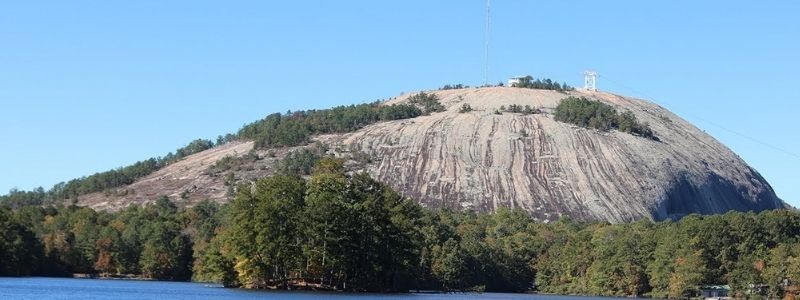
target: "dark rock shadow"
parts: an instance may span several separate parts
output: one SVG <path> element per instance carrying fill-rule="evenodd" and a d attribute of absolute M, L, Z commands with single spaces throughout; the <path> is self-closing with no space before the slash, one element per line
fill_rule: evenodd
<path fill-rule="evenodd" d="M 653 219 L 659 221 L 668 219 L 677 220 L 687 215 L 695 213 L 700 214 L 720 214 L 732 211 L 746 212 L 751 211 L 757 212 L 788 207 L 785 203 L 777 197 L 772 189 L 758 173 L 751 169 L 749 180 L 756 186 L 764 187 L 753 197 L 745 186 L 738 185 L 726 178 L 722 177 L 715 173 L 709 173 L 701 183 L 693 183 L 687 174 L 682 174 L 671 185 L 664 198 L 650 211 Z"/>

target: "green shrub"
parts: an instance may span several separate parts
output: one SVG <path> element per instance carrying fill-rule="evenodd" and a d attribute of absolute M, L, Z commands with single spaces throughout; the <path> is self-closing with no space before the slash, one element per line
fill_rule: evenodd
<path fill-rule="evenodd" d="M 529 105 L 522 106 L 522 105 L 513 104 L 506 108 L 505 106 L 501 106 L 500 111 L 514 113 L 520 113 L 524 115 L 535 114 L 542 112 L 537 108 L 534 108 Z"/>
<path fill-rule="evenodd" d="M 288 175 L 310 175 L 314 166 L 321 158 L 325 156 L 327 149 L 322 143 L 317 143 L 311 147 L 294 151 L 288 154 L 278 163 L 277 168 L 278 173 Z"/>
<path fill-rule="evenodd" d="M 639 123 L 633 113 L 629 111 L 619 114 L 613 106 L 595 100 L 591 100 L 584 98 L 568 97 L 560 101 L 555 111 L 555 120 L 587 128 L 592 128 L 604 131 L 615 129 L 620 131 L 645 137 L 657 141 L 658 139 L 654 134 L 647 124 Z"/>
<path fill-rule="evenodd" d="M 436 112 L 442 112 L 447 109 L 441 104 L 437 95 L 435 94 L 430 94 L 423 92 L 421 92 L 408 98 L 411 104 L 419 105 L 423 107 L 423 110 L 426 115 Z"/>
<path fill-rule="evenodd" d="M 447 84 L 442 87 L 438 89 L 440 90 L 444 90 L 459 89 L 469 88 L 469 86 L 462 84 Z"/>
<path fill-rule="evenodd" d="M 422 115 L 422 111 L 414 105 L 400 104 L 396 104 L 392 105 L 383 107 L 380 111 L 380 115 L 379 119 L 382 121 L 398 120 L 403 119 L 413 118 Z"/>

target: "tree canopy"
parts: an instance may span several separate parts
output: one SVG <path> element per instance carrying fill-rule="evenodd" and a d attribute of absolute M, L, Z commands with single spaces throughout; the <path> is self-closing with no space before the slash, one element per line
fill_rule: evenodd
<path fill-rule="evenodd" d="M 440 102 L 440 100 L 436 94 L 430 93 L 420 92 L 420 93 L 413 95 L 408 98 L 410 104 L 421 106 L 423 111 L 426 115 L 432 113 L 445 111 L 446 109 Z"/>
<path fill-rule="evenodd" d="M 553 80 L 548 78 L 544 79 L 535 79 L 529 75 L 518 79 L 520 82 L 512 84 L 512 88 L 513 87 L 549 90 L 562 91 L 570 91 L 575 89 L 570 86 L 565 83 L 561 84 Z"/>
<path fill-rule="evenodd" d="M 745 213 L 735 212 L 711 216 L 690 215 L 678 221 L 651 222 L 643 221 L 628 224 L 582 223 L 565 218 L 553 223 L 539 223 L 520 210 L 501 209 L 491 214 L 425 209 L 366 175 L 347 173 L 340 160 L 325 156 L 317 162 L 308 180 L 292 174 L 270 176 L 240 187 L 232 204 L 221 205 L 206 201 L 189 208 L 178 208 L 165 196 L 144 207 L 134 206 L 112 213 L 72 206 L 64 207 L 23 206 L 12 209 L 0 206 L 0 276 L 46 275 L 55 276 L 84 273 L 112 276 L 131 274 L 158 279 L 215 281 L 230 286 L 257 288 L 308 288 L 356 291 L 457 290 L 517 292 L 536 291 L 544 293 L 682 298 L 697 295 L 701 285 L 730 285 L 737 296 L 775 298 L 794 293 L 800 280 L 800 212 L 785 210 Z"/>
<path fill-rule="evenodd" d="M 584 97 L 567 97 L 560 101 L 555 110 L 554 120 L 574 124 L 581 127 L 598 129 L 604 131 L 616 129 L 622 132 L 633 134 L 657 141 L 659 140 L 654 133 L 646 123 L 639 123 L 634 114 L 630 111 L 626 111 L 621 114 L 612 106 L 597 100 L 591 100 Z"/>
<path fill-rule="evenodd" d="M 423 113 L 413 105 L 402 104 L 384 105 L 378 102 L 365 104 L 335 107 L 330 109 L 302 111 L 272 114 L 263 119 L 244 126 L 237 134 L 238 138 L 254 140 L 257 148 L 292 146 L 296 146 L 308 143 L 311 136 L 319 134 L 340 133 L 352 132 L 370 124 L 382 121 L 387 121 L 417 117 Z"/>

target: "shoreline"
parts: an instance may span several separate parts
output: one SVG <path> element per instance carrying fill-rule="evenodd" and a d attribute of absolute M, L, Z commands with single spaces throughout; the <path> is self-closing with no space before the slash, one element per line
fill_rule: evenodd
<path fill-rule="evenodd" d="M 140 275 L 132 274 L 105 274 L 107 275 L 99 274 L 78 273 L 74 273 L 69 276 L 65 276 L 64 278 L 89 279 L 94 279 L 117 280 L 125 280 L 148 281 L 164 281 L 187 282 L 193 282 L 191 281 L 167 280 L 161 280 L 150 278 L 144 277 Z M 58 276 L 54 278 L 59 278 Z"/>
<path fill-rule="evenodd" d="M 481 295 L 485 294 L 489 295 L 496 294 L 519 295 L 525 295 L 546 297 L 569 298 L 636 299 L 656 299 L 642 296 L 635 297 L 627 296 L 621 297 L 590 295 L 540 293 L 531 291 L 525 292 L 491 292 L 469 291 L 448 291 L 426 290 L 412 290 L 405 292 L 376 292 L 341 291 L 325 290 L 299 289 L 286 290 L 282 289 L 261 289 L 239 288 L 227 288 L 218 283 L 194 281 L 158 280 L 139 277 L 129 274 L 123 274 L 112 276 L 100 276 L 96 274 L 87 274 L 77 273 L 70 276 L 57 277 L 55 276 L 23 276 L 19 277 L 7 276 L 0 276 L 0 281 L 4 278 L 11 279 L 39 278 L 40 279 L 67 279 L 102 280 L 111 282 L 116 281 L 148 282 L 183 283 L 196 284 L 206 288 L 210 288 L 237 291 L 251 292 L 280 293 L 293 293 L 302 294 L 306 293 L 319 294 L 330 294 L 362 296 L 375 295 L 395 295 L 399 296 L 406 295 Z"/>
<path fill-rule="evenodd" d="M 198 281 L 166 280 L 147 278 L 133 274 L 119 274 L 102 276 L 98 274 L 75 273 L 70 276 L 61 277 L 51 276 L 4 277 L 7 278 L 45 278 L 68 279 L 87 279 L 117 281 L 169 282 L 201 284 L 206 287 L 220 288 L 224 289 L 248 291 L 279 292 L 322 293 L 365 295 L 373 294 L 380 295 L 396 295 L 421 294 L 425 295 L 448 294 L 458 295 L 459 294 L 467 295 L 474 294 L 505 294 L 564 297 L 601 298 L 616 299 L 655 299 L 655 298 L 643 296 L 617 296 L 619 297 L 597 295 L 579 294 L 567 294 L 545 293 L 533 291 L 520 292 L 502 291 L 487 292 L 485 291 L 471 291 L 467 290 L 463 291 L 429 290 L 411 290 L 403 292 L 375 292 L 353 291 L 345 291 L 325 289 L 309 289 L 305 288 L 285 289 L 272 289 L 268 288 L 264 289 L 237 287 L 226 287 L 219 283 Z"/>

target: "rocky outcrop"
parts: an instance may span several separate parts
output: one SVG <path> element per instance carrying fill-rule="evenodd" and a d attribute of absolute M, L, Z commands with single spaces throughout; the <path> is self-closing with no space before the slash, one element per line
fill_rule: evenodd
<path fill-rule="evenodd" d="M 615 106 L 620 111 L 631 110 L 640 121 L 649 123 L 661 141 L 655 141 L 615 131 L 600 132 L 554 121 L 550 112 L 566 94 L 553 91 L 498 87 L 441 91 L 437 93 L 449 111 L 415 119 L 377 124 L 345 137 L 342 143 L 355 145 L 379 161 L 368 170 L 375 176 L 430 207 L 464 208 L 489 211 L 502 207 L 522 208 L 539 219 L 552 220 L 565 215 L 580 219 L 621 222 L 647 218 L 660 219 L 693 213 L 712 214 L 734 210 L 747 211 L 783 207 L 783 203 L 761 176 L 730 150 L 710 136 L 656 104 L 606 93 L 574 91 L 568 94 L 593 98 Z M 509 113 L 495 114 L 496 109 L 514 104 L 540 107 L 545 113 L 530 115 Z M 465 102 L 475 110 L 468 113 L 457 113 Z"/>
<path fill-rule="evenodd" d="M 581 91 L 563 92 L 502 87 L 435 91 L 448 111 L 416 118 L 375 124 L 349 134 L 319 136 L 317 140 L 340 152 L 359 151 L 368 154 L 373 160 L 364 170 L 425 206 L 490 211 L 503 207 L 522 208 L 539 220 L 553 220 L 566 215 L 576 219 L 623 222 L 641 219 L 664 219 L 692 213 L 713 214 L 735 210 L 742 211 L 781 208 L 785 206 L 762 177 L 729 149 L 704 132 L 654 103 L 607 93 Z M 238 143 L 201 153 L 159 171 L 127 187 L 140 197 L 99 194 L 85 196 L 81 202 L 99 208 L 112 208 L 131 203 L 146 201 L 154 194 L 177 195 L 189 190 L 187 203 L 202 198 L 226 200 L 222 180 L 203 172 L 213 161 L 227 155 L 243 155 L 252 149 L 252 143 Z M 661 141 L 655 141 L 616 131 L 602 132 L 554 121 L 551 113 L 560 99 L 570 95 L 590 97 L 612 105 L 620 111 L 629 110 L 641 121 L 648 123 Z M 238 179 L 251 179 L 271 173 L 269 159 L 236 174 Z M 539 114 L 494 113 L 499 107 L 513 104 L 534 106 L 543 111 Z M 469 104 L 474 111 L 459 114 L 462 104 Z M 388 104 L 405 102 L 406 96 L 392 99 Z M 136 190 L 151 191 L 143 195 Z"/>

